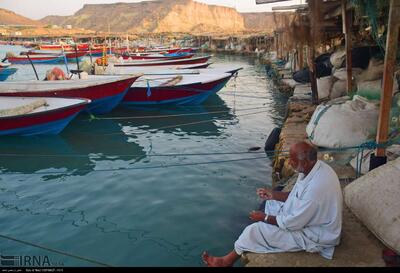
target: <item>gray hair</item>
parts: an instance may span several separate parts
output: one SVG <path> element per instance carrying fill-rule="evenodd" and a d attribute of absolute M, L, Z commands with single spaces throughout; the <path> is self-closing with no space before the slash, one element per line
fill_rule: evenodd
<path fill-rule="evenodd" d="M 302 161 L 306 160 L 313 161 L 317 161 L 317 149 L 313 146 L 306 142 L 301 142 L 294 144 L 294 146 L 299 149 L 296 151 L 296 156 L 298 160 Z"/>

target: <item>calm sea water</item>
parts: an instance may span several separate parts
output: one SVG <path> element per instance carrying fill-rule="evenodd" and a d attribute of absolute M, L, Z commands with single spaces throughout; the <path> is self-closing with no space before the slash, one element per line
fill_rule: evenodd
<path fill-rule="evenodd" d="M 215 55 L 212 60 L 216 64 L 221 63 L 243 66 L 236 79 L 232 79 L 223 90 L 198 107 L 175 107 L 140 110 L 119 108 L 94 120 L 83 114 L 71 122 L 63 132 L 56 136 L 14 137 L 0 137 L 0 235 L 5 235 L 117 266 L 202 266 L 200 255 L 203 250 L 209 250 L 212 254 L 221 255 L 232 249 L 235 240 L 245 226 L 249 224 L 248 212 L 257 207 L 259 202 L 255 193 L 257 187 L 269 185 L 271 176 L 271 161 L 261 153 L 247 154 L 248 148 L 257 146 L 263 147 L 269 131 L 282 124 L 286 101 L 284 97 L 270 87 L 263 68 L 256 59 L 249 57 L 222 55 Z M 94 264 L 0 238 L 0 254 L 8 255 L 48 256 L 52 265 L 61 264 L 65 266 L 97 266 Z M 31 65 L 17 65 L 18 71 L 10 80 L 35 79 Z M 9 51 L 19 52 L 23 47 L 0 46 L 0 59 Z M 54 65 L 36 65 L 40 78 L 44 78 L 45 72 Z"/>

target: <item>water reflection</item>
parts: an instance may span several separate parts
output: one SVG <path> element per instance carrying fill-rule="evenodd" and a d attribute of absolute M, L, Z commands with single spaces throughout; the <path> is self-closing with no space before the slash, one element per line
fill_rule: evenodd
<path fill-rule="evenodd" d="M 121 126 L 116 122 L 112 120 L 104 120 L 100 122 L 88 122 L 86 116 L 81 116 L 67 127 L 60 135 L 50 136 L 15 137 L 9 136 L 1 138 L 0 143 L 0 168 L 3 173 L 14 173 L 14 172 L 27 174 L 41 171 L 48 172 L 63 172 L 78 175 L 84 175 L 92 171 L 100 161 L 107 161 L 120 160 L 136 162 L 146 156 L 144 148 L 133 142 L 128 142 L 128 137 L 122 134 L 112 135 L 110 133 L 121 132 Z"/>
<path fill-rule="evenodd" d="M 275 125 L 279 127 L 282 127 L 283 123 L 284 122 L 287 110 L 287 106 L 288 96 L 287 96 L 282 93 L 275 87 L 271 83 L 268 87 L 271 98 L 269 106 L 271 108 L 271 112 L 270 117 L 274 124 Z"/>
<path fill-rule="evenodd" d="M 223 126 L 220 121 L 230 121 L 236 123 L 236 117 L 232 111 L 220 97 L 216 95 L 209 98 L 203 105 L 195 106 L 181 106 L 150 108 L 118 108 L 113 113 L 113 117 L 126 117 L 126 119 L 119 119 L 118 121 L 127 135 L 141 135 L 141 134 L 161 132 L 179 135 L 220 136 L 223 132 Z"/>

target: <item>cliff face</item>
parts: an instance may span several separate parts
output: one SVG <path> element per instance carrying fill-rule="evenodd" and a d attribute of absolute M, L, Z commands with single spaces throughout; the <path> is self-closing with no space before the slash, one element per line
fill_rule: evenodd
<path fill-rule="evenodd" d="M 54 25 L 67 25 L 63 23 L 70 17 L 68 16 L 56 16 L 50 15 L 52 16 L 47 16 L 39 21 L 45 25 L 51 24 Z"/>
<path fill-rule="evenodd" d="M 45 24 L 69 25 L 100 31 L 125 32 L 126 31 L 138 33 L 145 32 L 188 32 L 192 33 L 219 32 L 232 33 L 245 30 L 244 20 L 243 16 L 234 9 L 226 7 L 209 5 L 196 2 L 192 0 L 166 0 L 162 1 L 149 1 L 137 3 L 94 4 L 86 5 L 72 16 L 47 16 L 40 21 Z"/>
<path fill-rule="evenodd" d="M 221 32 L 232 33 L 245 30 L 243 17 L 234 9 L 226 7 L 208 5 L 192 1 L 184 1 L 183 3 L 174 5 L 171 10 L 167 13 L 165 17 L 161 19 L 155 31 L 158 32 L 166 32 L 170 31 L 175 32 L 189 32 L 193 33 L 214 32 Z"/>
<path fill-rule="evenodd" d="M 39 26 L 43 23 L 33 20 L 32 20 L 17 14 L 11 11 L 5 9 L 1 9 L 0 7 L 0 24 L 3 25 L 32 25 Z"/>
<path fill-rule="evenodd" d="M 274 14 L 270 12 L 258 13 L 238 13 L 235 9 L 227 7 L 203 4 L 192 0 L 164 0 L 160 1 L 148 1 L 136 3 L 92 4 L 87 4 L 72 16 L 47 16 L 40 21 L 45 24 L 68 25 L 76 27 L 100 31 L 143 33 L 179 32 L 184 33 L 200 34 L 208 33 L 231 34 L 238 32 L 247 31 L 272 32 L 277 26 L 282 25 L 282 18 L 288 17 L 287 13 Z"/>

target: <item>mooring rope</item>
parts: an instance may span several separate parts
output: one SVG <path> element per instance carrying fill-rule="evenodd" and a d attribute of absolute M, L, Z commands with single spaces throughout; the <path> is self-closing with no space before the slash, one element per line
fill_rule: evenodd
<path fill-rule="evenodd" d="M 280 156 L 288 157 L 290 152 L 291 151 L 285 150 L 281 151 L 272 150 L 260 152 L 256 151 L 237 152 L 205 153 L 195 153 L 157 154 L 150 154 L 145 156 L 152 157 L 165 157 L 188 156 L 220 155 L 228 155 L 259 154 L 267 154 L 260 157 L 256 157 L 209 161 L 184 163 L 178 164 L 161 165 L 149 166 L 135 167 L 112 169 L 97 169 L 99 170 L 84 169 L 78 170 L 81 172 L 85 172 L 89 171 L 94 172 L 108 172 L 119 171 L 136 170 L 151 169 L 175 167 L 190 166 L 212 164 L 217 164 L 231 162 L 235 162 L 252 160 L 265 159 L 268 154 L 269 157 Z M 356 167 L 357 175 L 360 175 L 362 156 L 364 149 L 373 149 L 381 147 L 385 147 L 393 144 L 393 141 L 378 145 L 375 141 L 370 141 L 359 145 L 348 147 L 320 149 L 319 152 L 323 153 L 334 152 L 336 153 L 351 150 L 357 150 L 357 155 L 361 152 L 361 158 L 357 157 Z M 62 171 L 64 172 L 43 172 L 31 173 L 34 174 L 43 175 L 64 174 L 68 174 L 69 172 Z M 14 154 L 5 154 L 4 156 L 26 156 L 28 155 Z M 19 174 L 21 173 L 0 173 L 0 175 L 12 175 Z M 53 155 L 62 157 L 67 156 L 85 156 L 83 155 Z M 115 156 L 136 156 L 132 154 L 133 155 L 112 155 Z M 43 155 L 30 155 L 33 156 L 53 156 L 51 155 Z M 145 155 L 136 155 L 140 157 Z"/>
<path fill-rule="evenodd" d="M 148 154 L 145 156 L 150 157 L 167 157 L 188 156 L 198 156 L 221 155 L 232 155 L 255 154 L 262 154 L 266 152 L 262 151 L 261 152 L 255 151 L 244 151 L 242 152 L 223 152 L 217 153 L 219 152 L 207 153 L 182 153 L 160 154 Z M 1 154 L 1 156 L 8 157 L 63 157 L 88 157 L 88 154 L 65 154 L 61 155 L 41 154 Z M 144 155 L 142 154 L 114 154 L 113 157 L 115 156 L 122 157 L 139 157 Z"/>
<path fill-rule="evenodd" d="M 186 123 L 176 124 L 168 126 L 164 126 L 156 128 L 153 129 L 156 130 L 160 130 L 172 128 L 177 127 L 181 127 L 185 126 L 194 125 L 198 124 L 207 123 L 211 121 L 215 121 L 214 117 L 213 119 L 210 119 L 201 121 Z M 242 116 L 240 117 L 247 116 L 262 113 L 268 112 L 271 110 L 263 110 L 265 111 L 260 111 L 252 113 L 248 113 L 239 115 L 235 115 L 235 117 Z M 117 132 L 113 133 L 103 134 L 104 135 L 122 135 L 120 134 L 126 135 L 126 133 L 124 132 Z M 148 133 L 148 131 L 144 132 L 137 132 L 134 134 L 139 135 L 140 135 Z"/>
<path fill-rule="evenodd" d="M 246 161 L 251 160 L 266 159 L 265 155 L 261 157 L 242 158 L 236 159 L 218 160 L 212 161 L 196 162 L 176 164 L 162 165 L 147 166 L 137 167 L 122 168 L 114 169 L 116 168 L 106 169 L 99 169 L 95 170 L 89 169 L 81 169 L 74 172 L 74 173 L 89 172 L 110 172 L 121 171 L 138 170 L 153 169 L 166 168 L 175 167 L 194 166 L 199 165 L 216 164 L 232 162 Z M 37 172 L 29 174 L 31 175 L 59 175 L 66 174 L 64 175 L 70 174 L 70 172 L 64 171 L 54 171 L 50 172 Z M 0 173 L 0 175 L 18 175 L 22 173 L 9 173 Z"/>
<path fill-rule="evenodd" d="M 55 253 L 70 257 L 84 261 L 102 266 L 107 267 L 112 267 L 114 266 L 105 263 L 94 260 L 90 258 L 80 256 L 63 251 L 41 245 L 23 240 L 17 239 L 10 236 L 0 234 L 0 237 L 5 239 L 14 241 L 23 244 L 31 246 L 37 248 L 49 251 Z"/>
<path fill-rule="evenodd" d="M 225 113 L 229 113 L 230 109 L 226 110 L 216 111 L 210 111 L 195 113 L 178 114 L 166 115 L 158 115 L 150 116 L 152 115 L 139 116 L 119 117 L 105 117 L 107 118 L 99 117 L 94 117 L 87 120 L 87 121 L 98 120 L 112 120 L 133 119 L 144 119 L 149 118 L 147 119 L 160 118 L 181 117 L 186 116 L 190 116 L 205 115 L 210 114 Z M 257 107 L 240 109 L 236 109 L 236 111 L 247 111 L 252 110 L 265 109 L 266 107 L 264 106 L 260 106 L 262 107 Z"/>

